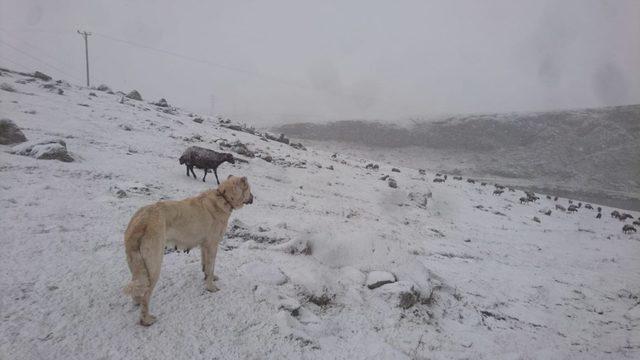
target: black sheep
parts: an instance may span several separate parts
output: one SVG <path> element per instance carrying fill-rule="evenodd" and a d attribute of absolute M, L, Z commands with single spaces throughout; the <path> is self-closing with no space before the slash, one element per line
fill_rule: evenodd
<path fill-rule="evenodd" d="M 235 160 L 232 154 L 228 153 L 221 153 L 208 149 L 196 146 L 191 146 L 185 150 L 179 159 L 180 165 L 185 164 L 187 171 L 187 177 L 190 171 L 195 180 L 196 176 L 193 170 L 194 167 L 204 170 L 203 183 L 210 168 L 212 169 L 216 178 L 218 185 L 220 184 L 217 174 L 217 167 L 224 162 L 228 162 L 234 164 Z"/>

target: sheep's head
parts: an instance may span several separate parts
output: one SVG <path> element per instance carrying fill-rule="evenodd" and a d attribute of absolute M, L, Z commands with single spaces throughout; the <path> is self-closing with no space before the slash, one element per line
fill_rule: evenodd
<path fill-rule="evenodd" d="M 236 163 L 235 162 L 235 160 L 232 154 L 228 153 L 227 152 L 224 156 L 224 160 L 232 164 Z"/>

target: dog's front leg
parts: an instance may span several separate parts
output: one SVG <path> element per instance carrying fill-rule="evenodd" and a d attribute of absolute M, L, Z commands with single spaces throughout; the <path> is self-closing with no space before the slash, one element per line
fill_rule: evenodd
<path fill-rule="evenodd" d="M 219 290 L 213 282 L 218 278 L 213 274 L 215 263 L 215 258 L 217 254 L 217 241 L 209 240 L 206 243 L 201 245 L 201 249 L 203 265 L 203 270 L 205 274 L 205 284 L 207 291 L 215 292 Z"/>
<path fill-rule="evenodd" d="M 207 245 L 203 245 L 199 248 L 201 249 L 201 254 L 202 270 L 204 274 L 205 280 L 207 280 L 207 275 L 206 268 L 207 270 L 206 264 L 208 257 Z M 214 281 L 218 280 L 218 278 L 214 273 L 213 278 Z"/>

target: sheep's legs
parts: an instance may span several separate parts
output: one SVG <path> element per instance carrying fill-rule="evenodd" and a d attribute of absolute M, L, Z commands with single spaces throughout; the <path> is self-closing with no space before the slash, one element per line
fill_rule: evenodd
<path fill-rule="evenodd" d="M 202 181 L 205 182 L 205 179 L 208 172 L 208 169 L 205 168 L 204 171 L 204 175 Z"/>
<path fill-rule="evenodd" d="M 196 179 L 196 176 L 193 170 L 193 166 L 186 165 L 187 173 L 188 178 L 190 176 L 189 174 L 190 170 L 192 175 L 193 175 L 194 179 Z"/>
<path fill-rule="evenodd" d="M 220 185 L 220 184 L 217 174 L 217 170 L 215 169 L 213 169 L 214 174 L 218 185 Z"/>

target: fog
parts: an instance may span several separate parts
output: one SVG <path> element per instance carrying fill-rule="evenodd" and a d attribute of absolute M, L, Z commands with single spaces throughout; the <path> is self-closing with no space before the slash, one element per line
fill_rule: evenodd
<path fill-rule="evenodd" d="M 640 1 L 326 1 L 318 2 L 284 1 L 71 1 L 1 0 L 0 4 L 0 65 L 29 72 L 36 69 L 81 85 L 85 82 L 84 43 L 77 29 L 90 31 L 89 44 L 92 86 L 104 83 L 123 91 L 138 89 L 147 100 L 165 97 L 170 103 L 211 115 L 218 114 L 259 125 L 299 121 L 319 122 L 349 118 L 394 120 L 448 113 L 506 112 L 591 107 L 638 103 L 640 99 Z"/>

